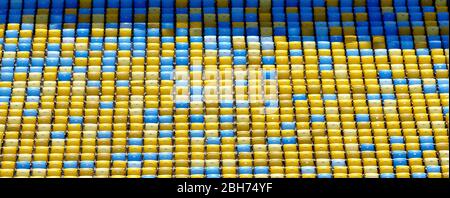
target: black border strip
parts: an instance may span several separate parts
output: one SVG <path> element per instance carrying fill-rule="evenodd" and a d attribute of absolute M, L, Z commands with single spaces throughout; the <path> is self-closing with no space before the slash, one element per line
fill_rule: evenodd
<path fill-rule="evenodd" d="M 177 192 L 178 188 L 186 183 L 192 185 L 211 185 L 217 190 L 211 190 L 210 196 L 230 196 L 238 193 L 227 193 L 221 192 L 224 183 L 249 183 L 253 184 L 258 183 L 262 184 L 267 183 L 271 183 L 271 188 L 268 193 L 279 195 L 338 193 L 352 194 L 357 193 L 362 196 L 369 195 L 373 193 L 390 193 L 408 194 L 425 193 L 429 194 L 438 193 L 449 193 L 449 179 L 0 179 L 0 191 L 3 193 L 8 191 L 29 193 L 35 195 L 40 193 L 60 195 L 71 195 L 78 194 L 90 196 L 94 194 L 105 195 L 109 194 L 114 195 L 123 194 L 128 195 L 149 195 L 153 194 L 170 195 L 176 194 L 181 195 L 204 195 L 204 193 L 181 193 Z M 263 193 L 250 191 L 249 193 Z"/>

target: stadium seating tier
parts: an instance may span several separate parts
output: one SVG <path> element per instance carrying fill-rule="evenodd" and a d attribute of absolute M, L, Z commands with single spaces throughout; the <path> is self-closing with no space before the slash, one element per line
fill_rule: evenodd
<path fill-rule="evenodd" d="M 0 177 L 63 178 L 77 177 L 148 178 L 448 178 L 449 160 L 449 16 L 447 0 L 3 0 L 0 4 Z"/>

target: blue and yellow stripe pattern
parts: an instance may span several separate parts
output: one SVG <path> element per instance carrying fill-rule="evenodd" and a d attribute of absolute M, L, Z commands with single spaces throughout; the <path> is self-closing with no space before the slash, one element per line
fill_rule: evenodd
<path fill-rule="evenodd" d="M 3 0 L 0 8 L 0 177 L 66 177 L 218 178 L 449 178 L 449 71 L 449 16 L 447 0 Z"/>

